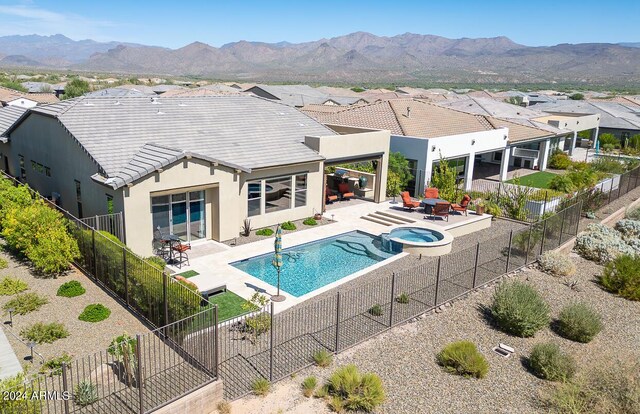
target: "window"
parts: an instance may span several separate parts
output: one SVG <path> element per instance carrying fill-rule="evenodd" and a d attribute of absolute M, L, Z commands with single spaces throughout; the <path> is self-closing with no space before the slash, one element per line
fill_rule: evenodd
<path fill-rule="evenodd" d="M 31 164 L 32 170 L 41 174 L 44 174 L 50 178 L 51 174 L 50 168 L 43 165 L 33 160 L 30 160 Z M 21 170 L 22 168 L 23 161 L 21 158 Z"/>
<path fill-rule="evenodd" d="M 47 177 L 51 177 L 51 171 L 49 167 L 45 167 L 45 174 Z"/>
<path fill-rule="evenodd" d="M 37 163 L 35 161 L 31 160 L 31 164 L 32 170 L 37 171 Z"/>
<path fill-rule="evenodd" d="M 291 208 L 291 184 L 292 180 L 290 175 L 285 177 L 279 177 L 267 179 L 265 181 L 264 193 L 265 195 L 265 213 L 279 211 Z"/>
<path fill-rule="evenodd" d="M 248 216 L 255 216 L 261 214 L 262 196 L 262 181 L 251 181 L 247 183 L 248 187 Z"/>
<path fill-rule="evenodd" d="M 159 228 L 162 234 L 172 234 L 185 241 L 191 241 L 204 238 L 206 237 L 205 191 L 201 190 L 169 195 L 151 197 L 153 230 L 155 231 Z"/>
<path fill-rule="evenodd" d="M 76 195 L 77 205 L 78 217 L 81 218 L 83 217 L 82 203 L 81 192 L 81 184 L 78 180 L 74 180 L 76 189 Z"/>
<path fill-rule="evenodd" d="M 295 207 L 300 207 L 306 205 L 307 193 L 307 174 L 300 174 L 295 176 Z"/>
<path fill-rule="evenodd" d="M 109 194 L 106 194 L 107 208 L 107 214 L 112 214 L 114 213 L 113 196 Z"/>
<path fill-rule="evenodd" d="M 25 161 L 23 156 L 21 155 L 19 155 L 19 161 L 20 173 L 20 177 L 22 180 L 26 180 L 26 176 Z"/>

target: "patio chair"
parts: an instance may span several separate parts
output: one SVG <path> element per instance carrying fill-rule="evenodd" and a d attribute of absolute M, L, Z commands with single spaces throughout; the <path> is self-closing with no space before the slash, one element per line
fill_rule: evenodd
<path fill-rule="evenodd" d="M 426 190 L 424 194 L 425 198 L 430 199 L 428 198 L 435 199 L 439 198 L 439 193 L 438 188 L 430 188 L 432 187 L 424 189 Z"/>
<path fill-rule="evenodd" d="M 179 242 L 172 247 L 174 252 L 173 257 L 173 262 L 177 265 L 180 269 L 182 265 L 186 260 L 187 265 L 189 265 L 189 261 L 187 251 L 191 249 L 190 244 L 186 243 Z"/>
<path fill-rule="evenodd" d="M 432 216 L 435 220 L 435 216 L 443 217 L 444 219 L 445 217 L 448 222 L 448 218 L 450 210 L 451 204 L 447 202 L 440 202 L 436 203 L 432 210 Z"/>
<path fill-rule="evenodd" d="M 400 193 L 403 203 L 403 208 L 411 210 L 411 211 L 416 208 L 420 207 L 420 201 L 417 200 L 413 200 L 410 196 L 408 191 L 406 191 Z"/>
<path fill-rule="evenodd" d="M 354 197 L 354 193 L 350 191 L 349 185 L 346 183 L 339 183 L 338 186 L 338 191 L 341 195 L 341 199 L 344 200 L 349 200 Z"/>
<path fill-rule="evenodd" d="M 162 258 L 166 261 L 170 254 L 169 245 L 166 240 L 161 231 L 159 226 L 154 232 L 152 244 L 153 251 L 154 255 L 158 256 Z"/>
<path fill-rule="evenodd" d="M 471 197 L 467 194 L 465 194 L 462 199 L 460 203 L 460 204 L 455 203 L 450 206 L 453 211 L 461 213 L 464 212 L 465 215 L 469 215 L 467 213 L 467 209 L 469 204 L 471 200 Z"/>
<path fill-rule="evenodd" d="M 326 185 L 325 192 L 325 198 L 326 204 L 330 204 L 338 200 L 338 196 L 334 194 L 334 192 L 327 186 Z"/>

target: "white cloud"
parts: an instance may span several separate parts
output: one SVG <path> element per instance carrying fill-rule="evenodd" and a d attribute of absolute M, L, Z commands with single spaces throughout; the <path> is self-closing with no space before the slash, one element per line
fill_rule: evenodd
<path fill-rule="evenodd" d="M 61 13 L 44 9 L 33 5 L 29 1 L 21 4 L 9 5 L 0 5 L 0 17 L 3 22 L 0 26 L 0 35 L 17 35 L 38 34 L 43 35 L 62 34 L 76 40 L 89 38 L 95 40 L 113 40 L 111 31 L 118 25 L 110 21 L 93 19 L 73 13 Z"/>

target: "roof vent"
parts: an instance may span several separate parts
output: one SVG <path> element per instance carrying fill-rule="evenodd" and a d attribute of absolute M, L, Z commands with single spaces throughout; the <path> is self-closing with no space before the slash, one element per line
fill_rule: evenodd
<path fill-rule="evenodd" d="M 182 102 L 179 102 L 178 106 L 181 107 L 186 107 L 187 105 Z"/>
<path fill-rule="evenodd" d="M 114 104 L 115 105 L 121 105 L 121 103 L 118 99 Z"/>
<path fill-rule="evenodd" d="M 407 107 L 407 111 L 406 116 L 409 117 L 410 117 L 411 108 L 409 107 Z"/>
<path fill-rule="evenodd" d="M 159 104 L 161 103 L 157 101 L 155 97 L 151 97 L 151 103 L 154 104 Z"/>
<path fill-rule="evenodd" d="M 158 115 L 164 114 L 164 112 L 160 111 L 159 109 L 157 112 Z"/>

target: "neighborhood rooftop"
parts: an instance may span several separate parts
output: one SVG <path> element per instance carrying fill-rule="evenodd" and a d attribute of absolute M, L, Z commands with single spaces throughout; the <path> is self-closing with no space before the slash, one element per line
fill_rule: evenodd
<path fill-rule="evenodd" d="M 593 114 L 600 114 L 600 127 L 618 129 L 628 129 L 635 130 L 640 129 L 640 112 L 636 106 L 629 105 L 613 102 L 577 101 L 569 100 L 567 101 L 558 101 L 550 103 L 545 103 L 537 104 L 536 108 L 550 113 Z"/>
<path fill-rule="evenodd" d="M 4 134 L 15 122 L 17 120 L 26 112 L 25 108 L 17 106 L 8 106 L 6 107 L 0 107 L 0 136 Z"/>
<path fill-rule="evenodd" d="M 57 118 L 101 168 L 106 176 L 105 183 L 117 188 L 140 177 L 142 172 L 158 167 L 177 157 L 190 155 L 247 171 L 258 168 L 321 160 L 319 154 L 303 144 L 305 136 L 324 136 L 336 133 L 293 108 L 254 96 L 200 97 L 118 97 L 77 98 L 50 105 L 33 108 L 31 112 Z M 140 166 L 143 158 L 150 158 L 148 168 Z"/>

